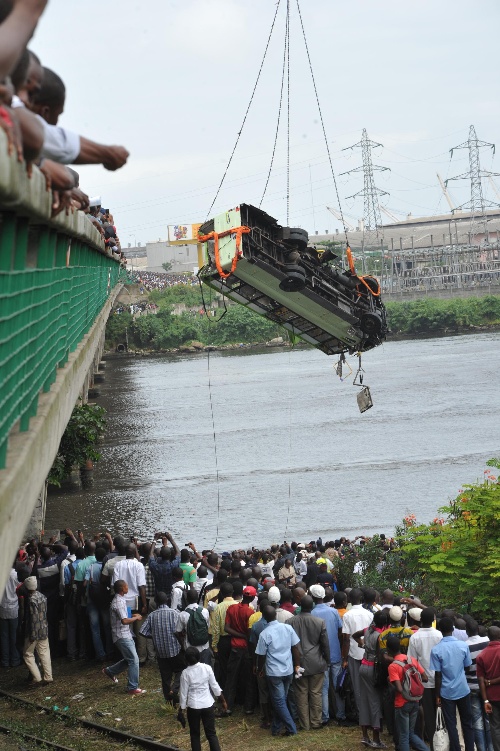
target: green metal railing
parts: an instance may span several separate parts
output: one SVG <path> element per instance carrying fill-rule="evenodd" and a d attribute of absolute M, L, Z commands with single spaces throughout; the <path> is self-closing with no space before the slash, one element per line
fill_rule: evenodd
<path fill-rule="evenodd" d="M 5 468 L 9 434 L 17 422 L 21 431 L 29 430 L 30 417 L 36 416 L 40 391 L 48 392 L 56 377 L 58 368 L 63 367 L 92 325 L 118 281 L 120 264 L 105 248 L 97 231 L 81 211 L 51 219 L 51 197 L 42 174 L 35 168 L 31 177 L 27 177 L 24 165 L 18 163 L 14 155 L 8 156 L 5 135 L 0 130 L 0 469 Z"/>

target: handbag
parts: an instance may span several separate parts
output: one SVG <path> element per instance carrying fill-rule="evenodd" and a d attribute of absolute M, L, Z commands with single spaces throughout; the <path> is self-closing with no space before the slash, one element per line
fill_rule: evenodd
<path fill-rule="evenodd" d="M 433 738 L 433 747 L 434 751 L 449 751 L 450 746 L 448 733 L 445 726 L 443 714 L 441 707 L 438 707 L 436 714 L 436 729 Z"/>

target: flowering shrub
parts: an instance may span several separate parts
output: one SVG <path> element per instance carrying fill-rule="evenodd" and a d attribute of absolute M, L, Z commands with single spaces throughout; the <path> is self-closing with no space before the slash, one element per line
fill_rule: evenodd
<path fill-rule="evenodd" d="M 436 517 L 429 525 L 418 525 L 413 515 L 406 516 L 398 531 L 403 567 L 408 578 L 408 571 L 413 569 L 417 586 L 417 592 L 425 603 L 440 606 L 451 606 L 459 610 L 464 610 L 484 619 L 500 613 L 500 557 L 497 552 L 500 541 L 500 484 L 496 476 L 487 468 L 483 481 L 463 487 L 456 498 L 439 510 L 445 517 Z M 500 470 L 500 461 L 492 459 L 487 464 Z"/>

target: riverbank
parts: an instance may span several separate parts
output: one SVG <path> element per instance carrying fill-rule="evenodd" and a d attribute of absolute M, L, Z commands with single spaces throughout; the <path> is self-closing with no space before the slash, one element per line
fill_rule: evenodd
<path fill-rule="evenodd" d="M 118 351 L 110 349 L 105 350 L 104 357 L 110 359 L 128 357 L 158 357 L 168 355 L 197 353 L 204 352 L 217 352 L 251 350 L 256 351 L 268 351 L 291 348 L 295 350 L 304 349 L 315 349 L 309 343 L 300 341 L 293 344 L 282 338 L 282 342 L 275 340 L 266 342 L 246 343 L 239 343 L 215 346 L 216 345 L 205 345 L 200 342 L 187 344 L 180 347 L 165 349 L 150 349 L 132 348 L 122 351 Z M 500 332 L 500 322 L 489 325 L 479 326 L 472 326 L 454 329 L 444 329 L 431 332 L 413 333 L 413 334 L 398 332 L 389 334 L 387 340 L 395 342 L 427 340 L 468 335 L 475 335 L 483 333 L 493 333 Z"/>

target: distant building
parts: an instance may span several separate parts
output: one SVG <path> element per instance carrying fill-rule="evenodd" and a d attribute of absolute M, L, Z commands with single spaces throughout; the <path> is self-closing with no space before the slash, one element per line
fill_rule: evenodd
<path fill-rule="evenodd" d="M 159 241 L 157 242 L 150 242 L 141 247 L 137 246 L 123 249 L 128 262 L 127 268 L 139 268 L 153 272 L 164 272 L 163 263 L 171 263 L 171 268 L 168 273 L 180 273 L 178 274 L 192 273 L 198 265 L 197 245 L 171 245 L 166 241 Z"/>

